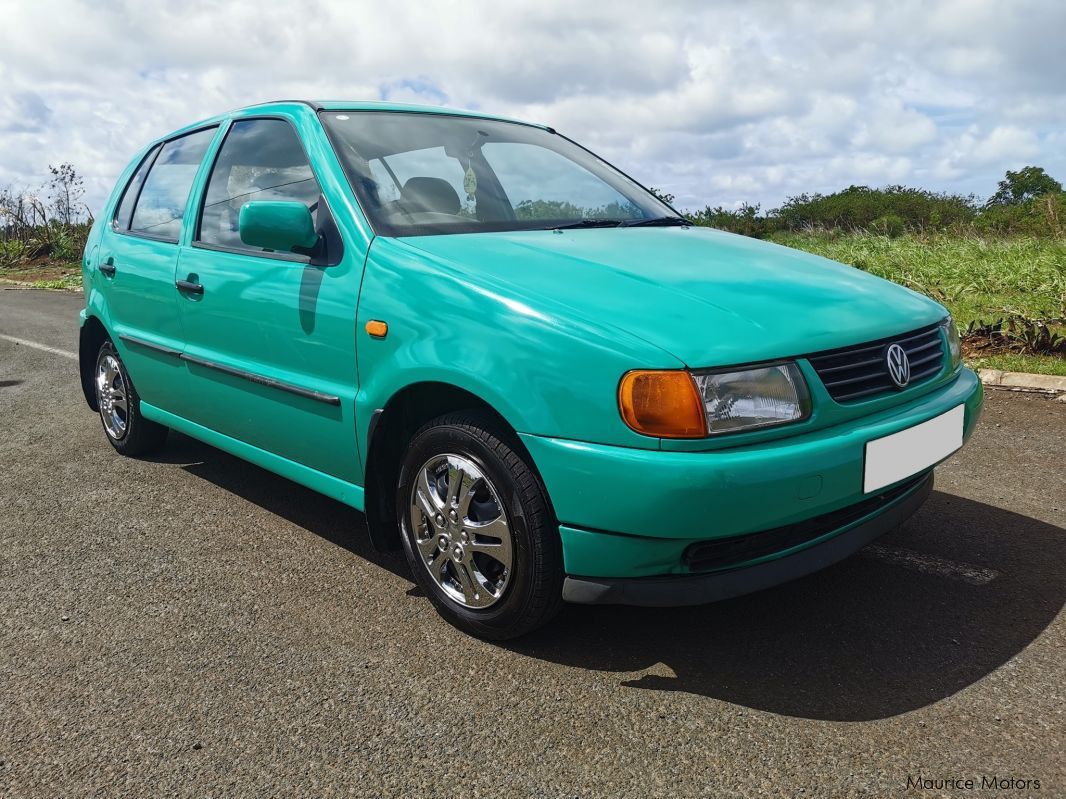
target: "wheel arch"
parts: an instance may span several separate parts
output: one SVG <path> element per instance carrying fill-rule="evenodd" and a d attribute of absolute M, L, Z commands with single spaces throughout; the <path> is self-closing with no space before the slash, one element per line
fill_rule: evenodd
<path fill-rule="evenodd" d="M 405 447 L 416 431 L 429 421 L 447 413 L 459 411 L 472 411 L 484 416 L 487 422 L 506 438 L 507 444 L 524 458 L 540 479 L 534 461 L 520 439 L 514 426 L 489 402 L 469 390 L 447 382 L 428 380 L 407 385 L 395 392 L 382 408 L 375 410 L 368 425 L 365 490 L 365 513 L 372 542 L 376 549 L 383 551 L 400 550 L 401 544 L 396 523 L 395 490 Z"/>
<path fill-rule="evenodd" d="M 81 385 L 86 402 L 93 411 L 99 411 L 94 384 L 94 376 L 97 355 L 102 344 L 111 338 L 103 323 L 96 316 L 88 315 L 80 328 L 78 360 Z"/>

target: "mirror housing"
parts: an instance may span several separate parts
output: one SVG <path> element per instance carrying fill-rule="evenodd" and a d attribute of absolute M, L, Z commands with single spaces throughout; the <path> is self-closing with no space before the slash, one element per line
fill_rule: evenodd
<path fill-rule="evenodd" d="M 238 228 L 241 241 L 247 245 L 285 253 L 311 254 L 319 240 L 311 213 L 303 203 L 291 201 L 249 201 L 240 208 Z"/>

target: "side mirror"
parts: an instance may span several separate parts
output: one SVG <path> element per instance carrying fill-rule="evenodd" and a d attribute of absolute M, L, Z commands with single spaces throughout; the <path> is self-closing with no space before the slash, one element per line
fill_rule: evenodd
<path fill-rule="evenodd" d="M 241 241 L 247 245 L 285 253 L 293 252 L 308 255 L 318 242 L 319 237 L 316 232 L 311 213 L 305 205 L 299 202 L 283 201 L 249 201 L 240 208 L 238 228 Z"/>

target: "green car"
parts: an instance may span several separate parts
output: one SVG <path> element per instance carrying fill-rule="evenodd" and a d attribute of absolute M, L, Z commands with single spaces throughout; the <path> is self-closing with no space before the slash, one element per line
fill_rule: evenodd
<path fill-rule="evenodd" d="M 417 583 L 442 615 L 462 630 L 491 640 L 518 636 L 548 621 L 565 601 L 665 606 L 703 603 L 762 589 L 836 563 L 912 515 L 931 492 L 933 468 L 967 440 L 980 414 L 982 385 L 961 363 L 958 333 L 943 306 L 907 289 L 841 264 L 768 243 L 695 226 L 624 174 L 551 128 L 459 111 L 374 103 L 292 101 L 251 107 L 188 126 L 144 147 L 123 173 L 89 237 L 83 264 L 86 305 L 81 314 L 80 367 L 83 390 L 113 447 L 125 456 L 147 453 L 175 429 L 364 511 L 375 547 L 405 550 Z"/>

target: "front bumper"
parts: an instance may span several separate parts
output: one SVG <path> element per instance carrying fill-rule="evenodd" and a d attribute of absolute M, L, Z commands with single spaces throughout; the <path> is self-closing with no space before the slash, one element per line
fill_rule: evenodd
<path fill-rule="evenodd" d="M 701 574 L 619 579 L 566 577 L 563 589 L 563 600 L 585 604 L 619 604 L 657 607 L 695 605 L 718 601 L 762 590 L 818 571 L 842 560 L 884 534 L 896 528 L 920 508 L 932 490 L 934 476 L 930 471 L 921 481 L 888 507 L 843 531 L 835 533 L 821 542 L 787 555 L 745 567 Z"/>
<path fill-rule="evenodd" d="M 698 452 L 635 449 L 524 435 L 520 436 L 540 471 L 560 524 L 565 572 L 573 578 L 605 584 L 616 579 L 692 576 L 684 557 L 685 550 L 696 542 L 742 536 L 794 524 L 851 506 L 865 499 L 862 486 L 865 443 L 916 425 L 964 404 L 964 440 L 969 438 L 981 412 L 982 386 L 974 373 L 964 368 L 953 381 L 908 403 L 841 424 L 757 444 Z M 734 565 L 753 566 L 795 553 L 797 546 Z M 805 543 L 804 547 L 820 545 L 825 537 Z"/>

